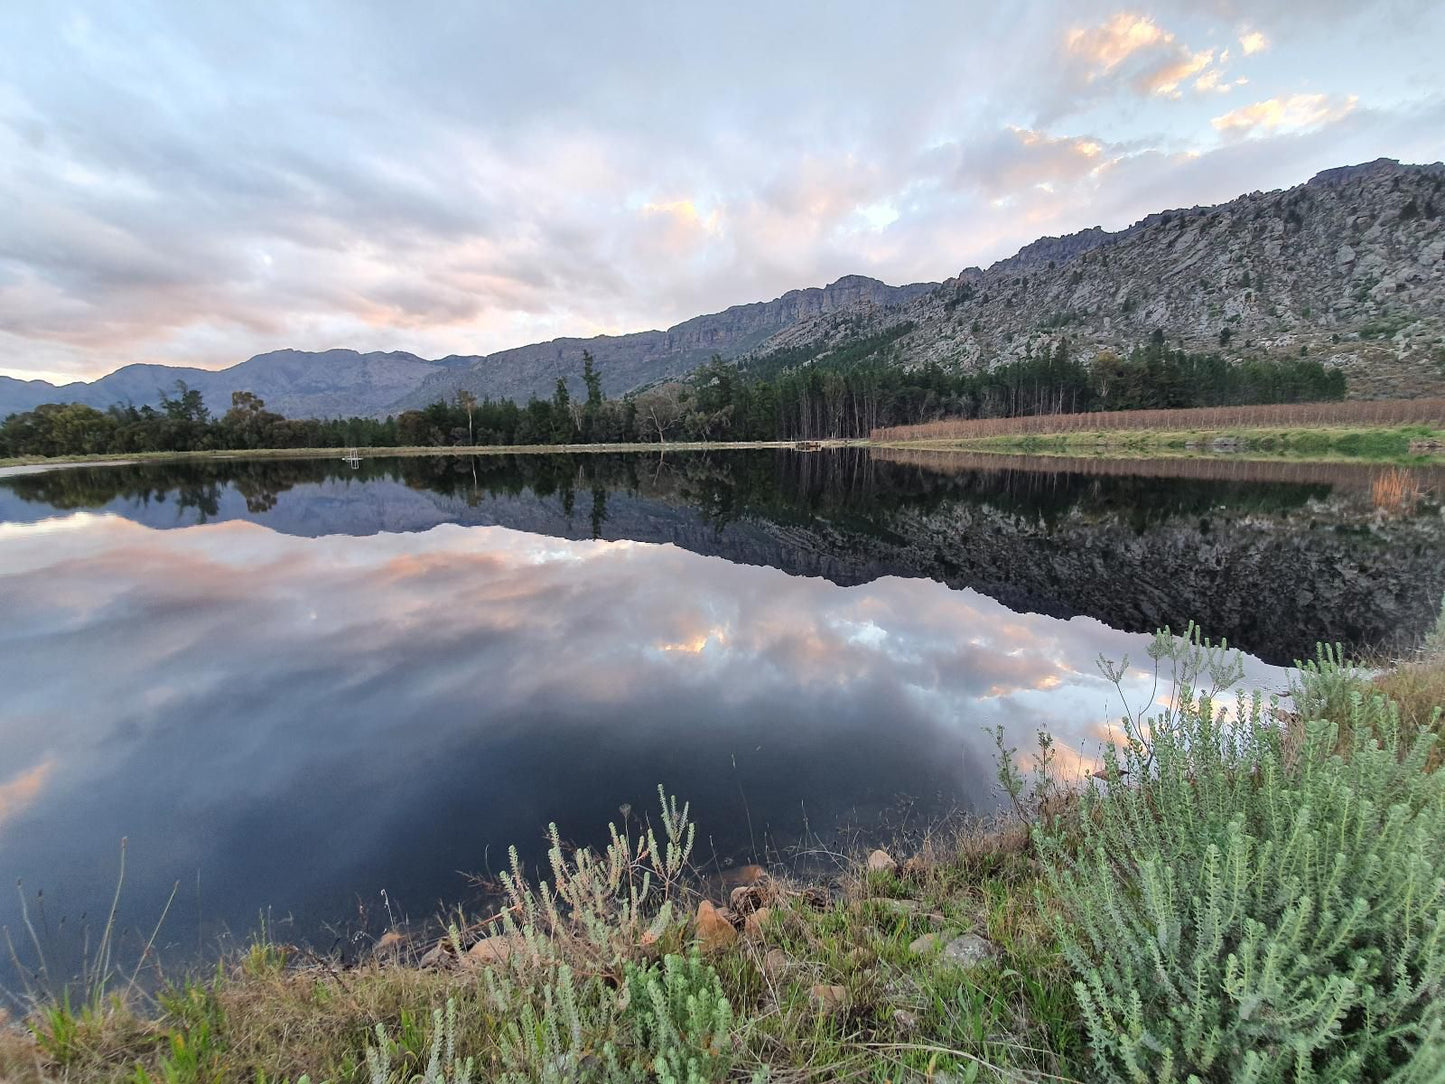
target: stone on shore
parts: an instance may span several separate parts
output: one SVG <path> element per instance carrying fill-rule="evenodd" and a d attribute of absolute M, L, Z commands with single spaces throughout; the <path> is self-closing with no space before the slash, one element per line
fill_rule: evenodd
<path fill-rule="evenodd" d="M 848 1009 L 850 1003 L 848 993 L 844 986 L 819 984 L 811 987 L 809 995 L 810 1003 L 823 1014 L 832 1014 L 844 1012 Z"/>
<path fill-rule="evenodd" d="M 699 903 L 694 922 L 695 935 L 703 952 L 713 952 L 726 948 L 736 941 L 738 934 L 732 924 L 715 906 L 711 901 L 704 900 Z"/>
<path fill-rule="evenodd" d="M 885 851 L 881 849 L 875 849 L 867 858 L 866 867 L 869 873 L 886 873 L 891 874 L 896 872 L 898 868 L 897 862 Z"/>

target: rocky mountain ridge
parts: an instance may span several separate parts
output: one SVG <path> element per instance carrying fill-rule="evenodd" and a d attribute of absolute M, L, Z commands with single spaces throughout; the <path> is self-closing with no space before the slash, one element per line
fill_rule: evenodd
<path fill-rule="evenodd" d="M 969 369 L 990 367 L 1067 340 L 1074 356 L 1088 358 L 1104 350 L 1124 353 L 1160 330 L 1171 344 L 1233 358 L 1312 356 L 1345 371 L 1354 397 L 1445 395 L 1445 164 L 1415 166 L 1384 159 L 1325 171 L 1305 183 L 1283 191 L 1249 193 L 1227 203 L 1159 212 L 1113 234 L 1096 228 L 1063 237 L 1043 238 L 985 269 L 968 267 L 927 296 L 864 322 L 863 335 L 908 321 L 916 326 L 892 348 L 910 366 L 932 362 Z M 814 346 L 819 356 L 860 334 L 859 321 L 822 317 L 797 324 L 775 336 L 760 350 Z"/>
<path fill-rule="evenodd" d="M 290 417 L 379 416 L 425 406 L 465 388 L 479 397 L 525 399 L 551 396 L 558 376 L 567 380 L 576 394 L 581 392 L 582 351 L 589 350 L 596 358 L 605 393 L 615 397 L 642 385 L 685 375 L 715 354 L 733 358 L 794 323 L 839 312 L 868 314 L 915 300 L 937 288 L 934 282 L 895 287 L 865 276 L 844 276 L 826 287 L 792 290 L 771 301 L 746 304 L 687 320 L 666 330 L 587 338 L 562 338 L 479 356 L 453 355 L 433 361 L 405 352 L 275 350 L 219 371 L 156 365 L 129 365 L 91 383 L 53 384 L 0 377 L 0 418 L 48 402 L 80 402 L 102 409 L 116 403 L 155 404 L 181 380 L 200 390 L 212 411 L 224 411 L 234 390 L 253 391 L 273 410 Z"/>
<path fill-rule="evenodd" d="M 695 317 L 662 331 L 648 331 L 624 335 L 558 339 L 501 351 L 487 356 L 454 360 L 467 362 L 431 375 L 416 391 L 396 404 L 401 408 L 421 408 L 464 389 L 482 398 L 525 400 L 531 396 L 550 397 L 559 376 L 579 390 L 583 350 L 590 351 L 596 361 L 604 393 L 616 397 L 640 386 L 683 376 L 716 354 L 729 359 L 755 348 L 780 331 L 801 321 L 842 313 L 883 312 L 927 295 L 937 287 L 933 282 L 894 287 L 865 276 L 847 275 L 824 287 L 792 290 L 771 301 L 732 306 L 718 313 Z"/>
<path fill-rule="evenodd" d="M 420 407 L 465 389 L 482 398 L 548 397 L 560 376 L 579 394 L 582 350 L 594 354 L 605 392 L 612 396 L 685 375 L 716 353 L 729 360 L 803 346 L 817 359 L 860 337 L 909 322 L 913 329 L 889 345 L 890 355 L 904 365 L 987 368 L 1066 341 L 1074 357 L 1087 359 L 1104 350 L 1124 353 L 1161 331 L 1173 345 L 1240 358 L 1310 356 L 1345 370 L 1353 397 L 1445 396 L 1445 164 L 1409 165 L 1381 160 L 1330 169 L 1289 190 L 1248 193 L 1226 203 L 1156 212 L 1117 232 L 1095 227 L 1061 237 L 1042 237 L 985 269 L 970 266 L 944 282 L 892 286 L 861 275 L 687 320 L 663 331 L 552 340 L 482 355 L 428 360 L 406 352 L 274 351 L 217 372 L 152 365 L 128 366 L 94 382 L 56 385 L 0 377 L 0 417 L 47 402 L 76 401 L 103 408 L 115 403 L 153 404 L 180 379 L 201 390 L 212 409 L 223 410 L 233 390 L 253 391 L 286 416 L 382 415 Z"/>

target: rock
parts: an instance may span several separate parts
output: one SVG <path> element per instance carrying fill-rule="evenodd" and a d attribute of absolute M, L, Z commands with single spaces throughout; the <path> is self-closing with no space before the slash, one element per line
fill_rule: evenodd
<path fill-rule="evenodd" d="M 776 978 L 784 973 L 788 969 L 790 961 L 783 949 L 775 947 L 769 949 L 764 956 L 762 963 L 762 969 L 764 974 L 772 978 Z"/>
<path fill-rule="evenodd" d="M 943 960 L 960 967 L 971 968 L 993 960 L 997 954 L 997 949 L 991 941 L 976 934 L 969 933 L 953 939 L 943 948 Z"/>
<path fill-rule="evenodd" d="M 850 1000 L 845 986 L 817 984 L 810 988 L 809 997 L 810 1004 L 823 1013 L 829 1015 L 844 1012 L 849 1008 Z"/>
<path fill-rule="evenodd" d="M 914 855 L 905 861 L 902 868 L 902 873 L 904 877 L 914 880 L 920 880 L 927 876 L 933 869 L 933 862 L 922 855 Z"/>
<path fill-rule="evenodd" d="M 744 935 L 754 940 L 763 940 L 766 925 L 771 917 L 772 912 L 769 907 L 764 906 L 749 914 L 744 921 Z"/>
<path fill-rule="evenodd" d="M 896 861 L 885 851 L 881 849 L 875 849 L 867 858 L 866 867 L 869 873 L 886 873 L 891 874 L 896 872 L 898 868 Z"/>
<path fill-rule="evenodd" d="M 918 937 L 909 944 L 909 951 L 915 955 L 933 955 L 939 950 L 942 944 L 942 936 L 934 931 Z"/>
<path fill-rule="evenodd" d="M 722 876 L 723 883 L 728 886 L 745 886 L 761 884 L 769 880 L 769 875 L 762 865 L 750 864 L 725 871 Z"/>
<path fill-rule="evenodd" d="M 502 934 L 481 939 L 470 947 L 466 953 L 469 963 L 487 965 L 505 963 L 522 944 L 522 938 L 516 934 Z"/>
<path fill-rule="evenodd" d="M 732 923 L 728 921 L 710 901 L 704 900 L 699 903 L 694 922 L 695 936 L 703 952 L 713 952 L 728 947 L 736 941 L 738 934 Z"/>
<path fill-rule="evenodd" d="M 871 901 L 881 910 L 899 917 L 910 917 L 916 913 L 920 905 L 918 901 L 910 899 L 899 899 L 883 897 Z"/>
<path fill-rule="evenodd" d="M 832 901 L 828 892 L 815 886 L 809 886 L 798 892 L 797 897 L 813 909 L 820 910 L 827 909 Z"/>
<path fill-rule="evenodd" d="M 418 963 L 418 967 L 422 969 L 438 969 L 451 967 L 455 961 L 450 949 L 445 941 L 439 941 L 428 950 L 421 958 Z"/>

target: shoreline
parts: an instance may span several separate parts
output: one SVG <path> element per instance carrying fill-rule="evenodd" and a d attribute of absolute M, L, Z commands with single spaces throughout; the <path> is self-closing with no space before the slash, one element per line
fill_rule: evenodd
<path fill-rule="evenodd" d="M 715 452 L 754 450 L 820 451 L 846 448 L 1105 459 L 1118 460 L 1187 460 L 1343 463 L 1432 466 L 1445 464 L 1445 430 L 1421 431 L 1421 427 L 1371 426 L 1325 427 L 1292 428 L 1104 430 L 1032 435 L 1004 435 L 967 439 L 872 440 L 865 438 L 836 438 L 806 441 L 709 441 L 546 445 L 408 446 L 360 448 L 362 458 L 405 458 L 453 456 Z M 80 456 L 0 458 L 0 477 L 56 468 L 235 459 L 342 458 L 344 447 L 283 449 L 224 449 L 184 452 L 138 452 Z"/>

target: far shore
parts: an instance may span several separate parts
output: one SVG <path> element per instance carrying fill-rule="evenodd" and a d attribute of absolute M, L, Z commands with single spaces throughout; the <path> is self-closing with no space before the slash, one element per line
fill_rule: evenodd
<path fill-rule="evenodd" d="M 1434 465 L 1445 463 L 1445 429 L 1358 425 L 1278 428 L 1096 430 L 1034 435 L 1004 435 L 967 439 L 871 440 L 863 438 L 762 441 L 702 441 L 521 445 L 359 447 L 362 458 L 477 455 L 648 453 L 783 449 L 815 450 L 853 448 L 1129 459 L 1213 459 L 1312 462 L 1368 462 Z M 74 456 L 0 458 L 0 477 L 56 468 L 199 460 L 275 458 L 343 458 L 347 448 L 318 448 L 225 449 L 188 452 L 140 452 Z"/>

